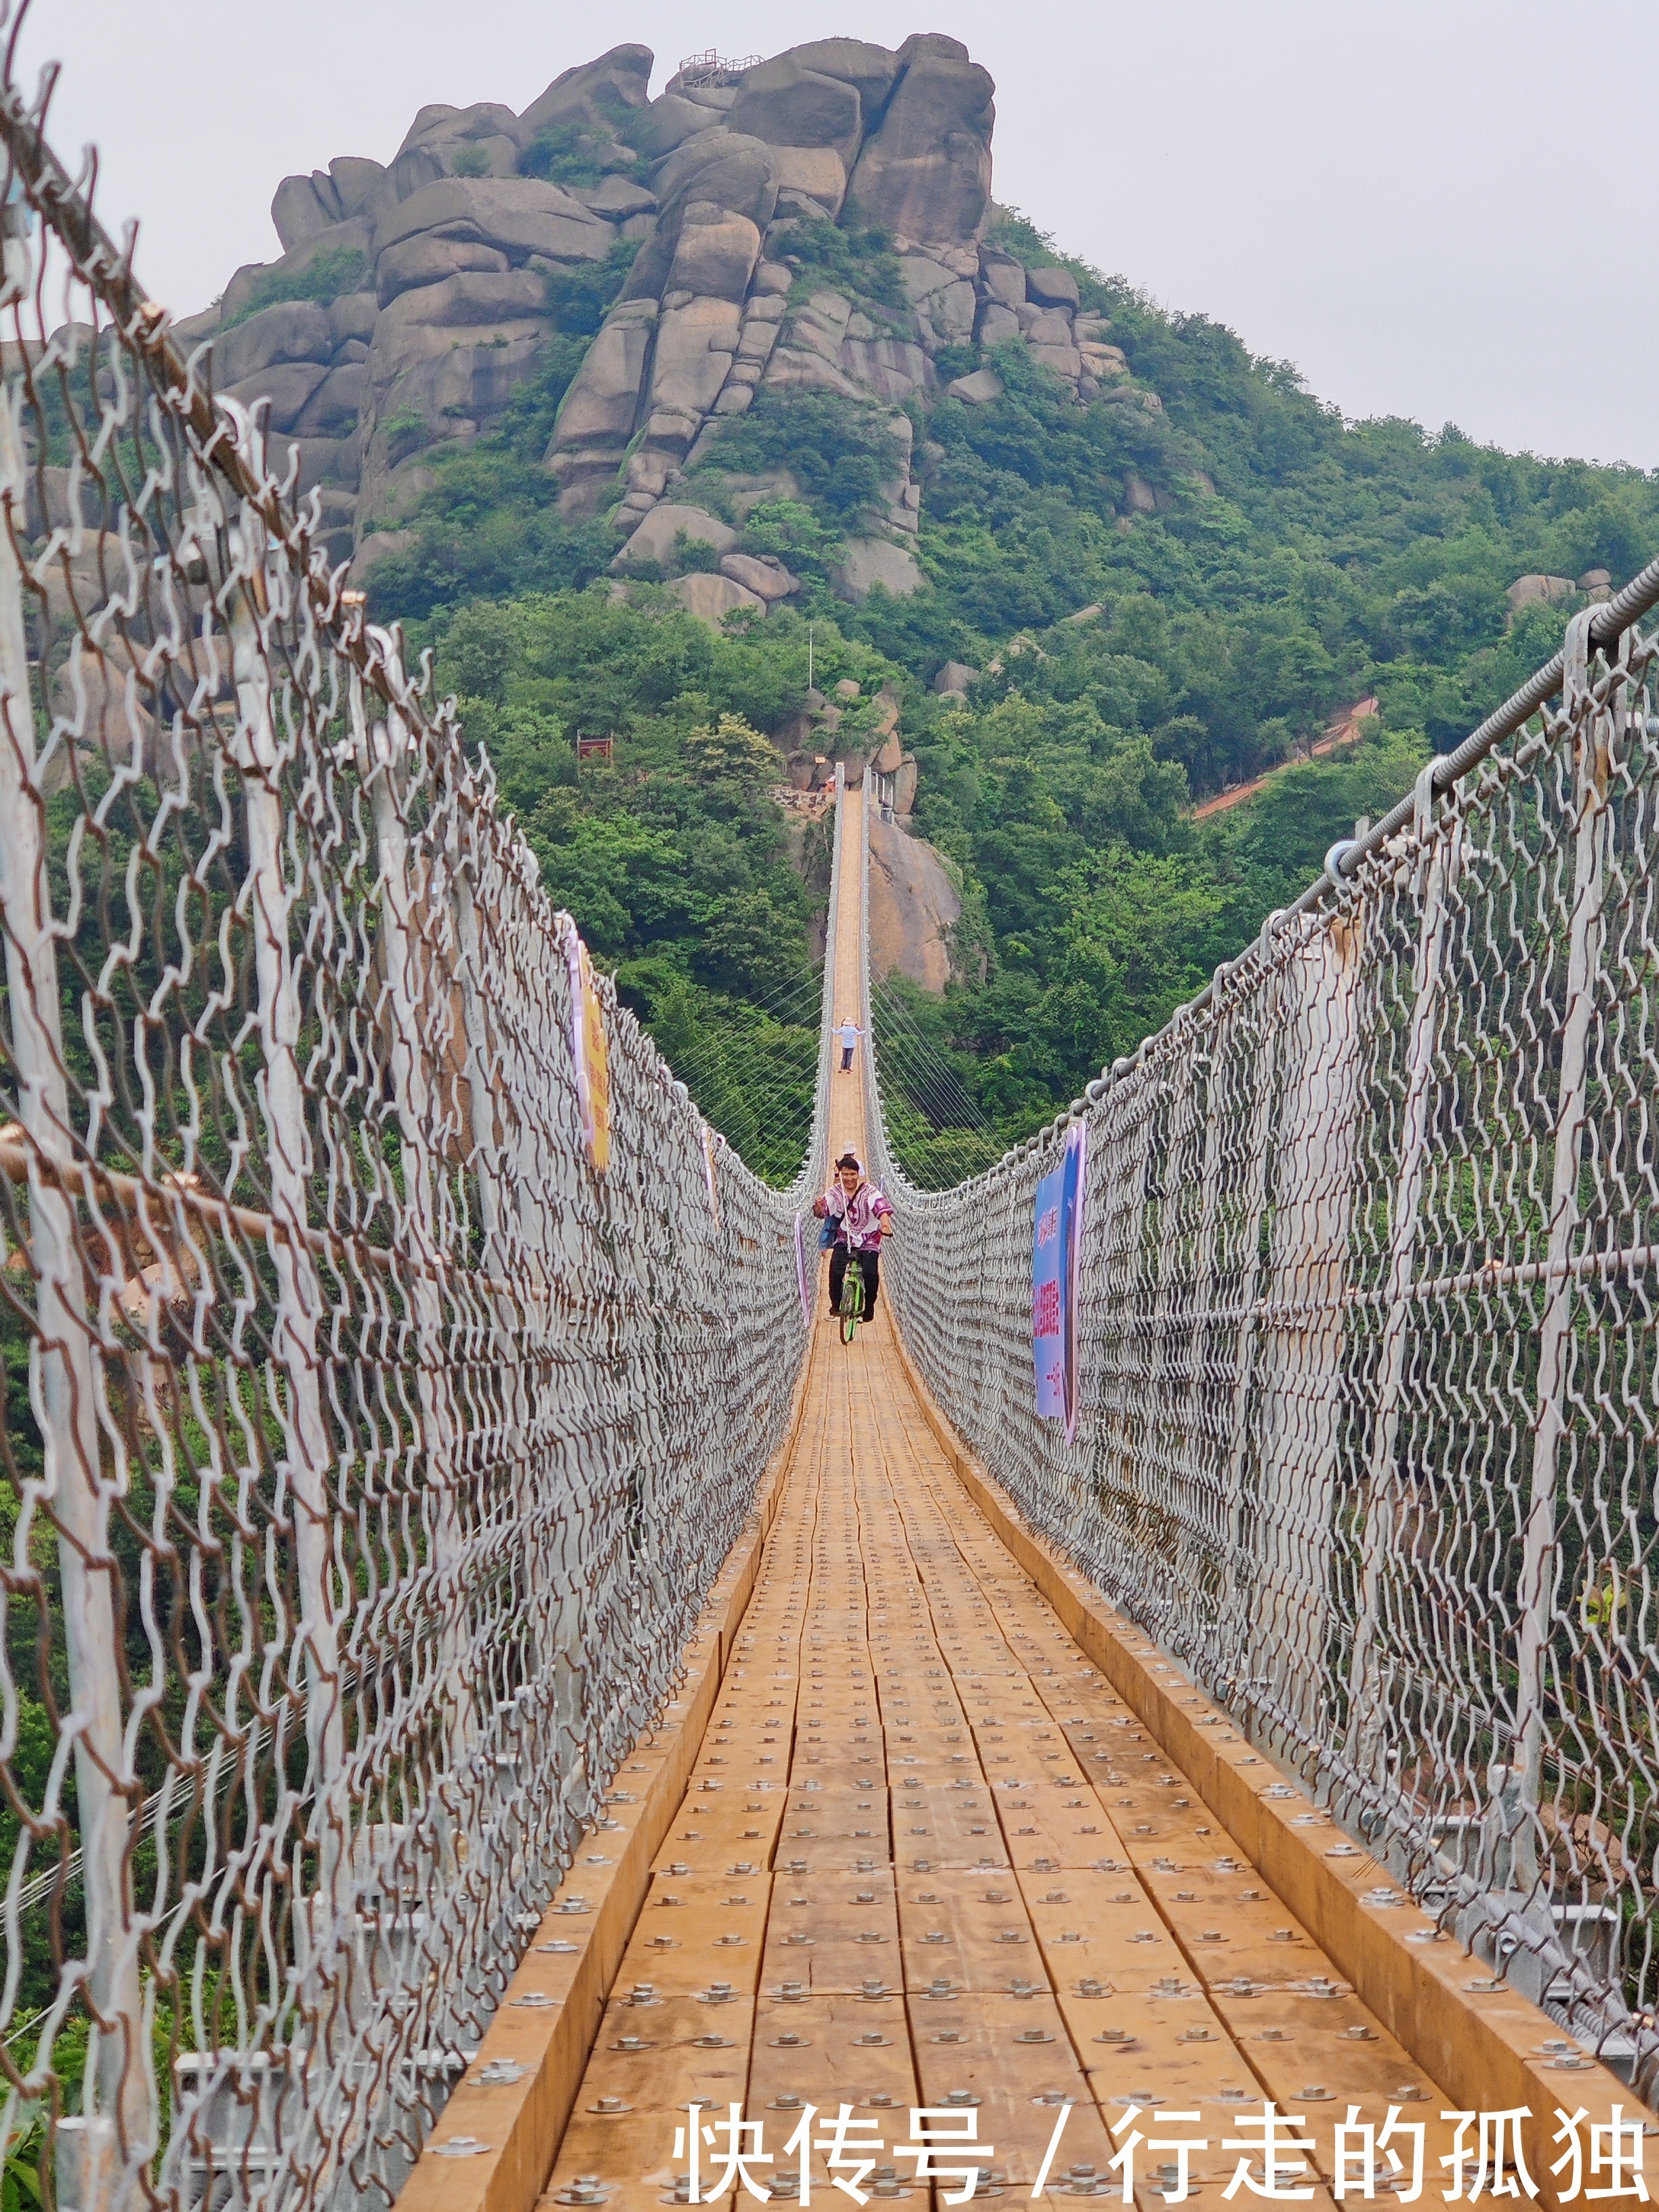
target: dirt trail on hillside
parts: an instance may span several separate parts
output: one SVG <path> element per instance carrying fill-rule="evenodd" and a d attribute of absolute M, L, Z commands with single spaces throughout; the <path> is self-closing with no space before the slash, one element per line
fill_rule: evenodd
<path fill-rule="evenodd" d="M 1363 724 L 1377 711 L 1378 700 L 1371 695 L 1336 715 L 1310 749 L 1310 757 L 1324 757 L 1337 749 L 1357 743 L 1364 733 Z M 1194 809 L 1191 818 L 1197 822 L 1231 810 L 1257 794 L 1285 769 L 1297 764 L 1293 760 L 1248 781 L 1228 788 Z"/>

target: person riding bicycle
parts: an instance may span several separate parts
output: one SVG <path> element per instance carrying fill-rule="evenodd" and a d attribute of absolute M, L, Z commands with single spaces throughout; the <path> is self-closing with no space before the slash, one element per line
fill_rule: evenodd
<path fill-rule="evenodd" d="M 880 1245 L 894 1226 L 893 1211 L 884 1194 L 865 1178 L 861 1161 L 850 1151 L 836 1162 L 836 1181 L 813 1203 L 814 1216 L 836 1223 L 830 1270 L 831 1310 L 839 1311 L 843 1285 L 849 1261 L 855 1261 L 864 1284 L 866 1319 L 873 1317 L 878 1286 Z"/>

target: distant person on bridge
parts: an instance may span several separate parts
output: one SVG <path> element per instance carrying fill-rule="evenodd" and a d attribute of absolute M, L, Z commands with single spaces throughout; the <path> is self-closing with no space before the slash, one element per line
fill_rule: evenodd
<path fill-rule="evenodd" d="M 857 1041 L 863 1032 L 848 1015 L 843 1018 L 836 1030 L 842 1049 L 841 1072 L 848 1072 L 851 1067 Z"/>
<path fill-rule="evenodd" d="M 836 1181 L 814 1201 L 813 1212 L 819 1218 L 836 1223 L 830 1264 L 830 1310 L 839 1311 L 843 1284 L 849 1261 L 855 1261 L 864 1283 L 866 1318 L 873 1318 L 878 1285 L 879 1255 L 882 1241 L 893 1229 L 893 1210 L 882 1192 L 865 1178 L 860 1160 L 849 1151 L 836 1162 Z"/>

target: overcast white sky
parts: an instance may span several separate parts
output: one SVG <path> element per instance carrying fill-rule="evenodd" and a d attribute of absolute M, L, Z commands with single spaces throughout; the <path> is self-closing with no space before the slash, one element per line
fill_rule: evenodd
<path fill-rule="evenodd" d="M 389 159 L 420 105 L 494 100 L 521 110 L 557 72 L 624 40 L 650 44 L 659 58 L 653 91 L 690 51 L 772 53 L 802 40 L 843 32 L 896 46 L 912 29 L 945 30 L 964 40 L 997 80 L 996 190 L 1072 249 L 1176 309 L 1203 311 L 1230 325 L 1255 351 L 1296 362 L 1315 391 L 1354 416 L 1388 412 L 1545 453 L 1659 465 L 1659 289 L 1644 209 L 1652 203 L 1651 117 L 1659 64 L 1659 4 L 1645 0 L 968 0 L 898 13 L 868 0 L 716 0 L 696 8 L 650 0 L 602 9 L 503 0 L 37 0 L 21 44 L 26 79 L 49 57 L 65 64 L 52 134 L 66 155 L 93 137 L 103 150 L 100 210 L 112 228 L 137 215 L 146 287 L 183 315 L 204 306 L 240 263 L 276 256 L 268 204 L 279 177 L 348 152 Z"/>

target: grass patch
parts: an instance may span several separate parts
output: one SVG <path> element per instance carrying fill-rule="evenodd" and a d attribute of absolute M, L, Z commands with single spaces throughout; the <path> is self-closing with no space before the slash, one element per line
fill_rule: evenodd
<path fill-rule="evenodd" d="M 824 219 L 802 218 L 783 236 L 784 259 L 799 264 L 791 297 L 804 300 L 814 290 L 830 288 L 863 301 L 892 309 L 905 309 L 909 304 L 890 233 L 879 226 L 839 225 Z"/>
<path fill-rule="evenodd" d="M 366 289 L 370 272 L 368 257 L 362 249 L 342 245 L 320 251 L 296 271 L 272 266 L 254 280 L 246 302 L 221 326 L 227 331 L 273 305 L 291 301 L 307 301 L 325 307 L 339 297 Z"/>

